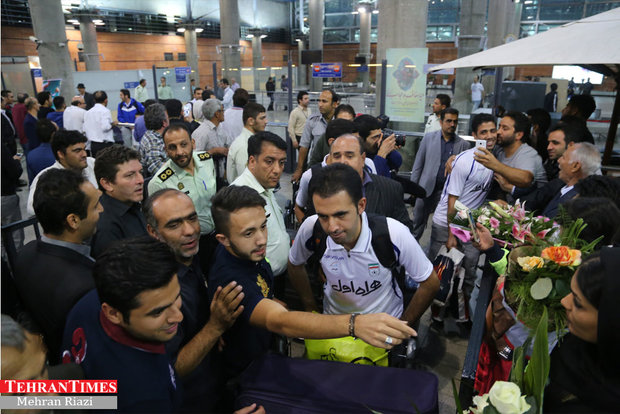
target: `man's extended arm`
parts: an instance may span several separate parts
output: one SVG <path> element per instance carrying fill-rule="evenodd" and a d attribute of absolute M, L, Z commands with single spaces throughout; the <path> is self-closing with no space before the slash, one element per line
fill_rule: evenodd
<path fill-rule="evenodd" d="M 224 288 L 218 287 L 215 293 L 210 307 L 211 311 L 211 316 L 209 320 L 199 332 L 180 350 L 175 364 L 175 368 L 178 374 L 182 377 L 191 373 L 201 362 L 217 342 L 221 335 L 234 323 L 236 319 L 242 312 L 245 307 L 239 306 L 244 296 L 242 292 L 242 287 L 235 282 L 231 282 Z"/>
<path fill-rule="evenodd" d="M 305 309 L 310 312 L 315 311 L 320 312 L 320 311 L 314 299 L 309 280 L 304 264 L 294 265 L 289 260 L 288 265 L 288 275 L 293 287 L 300 297 Z"/>
<path fill-rule="evenodd" d="M 406 321 L 411 325 L 417 321 L 431 304 L 435 297 L 439 289 L 440 285 L 437 275 L 434 270 L 433 270 L 430 276 L 424 281 L 420 283 L 418 288 L 408 305 L 401 318 Z"/>
<path fill-rule="evenodd" d="M 510 167 L 502 163 L 489 151 L 485 148 L 478 148 L 474 156 L 474 160 L 495 172 L 502 175 L 504 178 L 512 184 L 518 187 L 527 187 L 531 185 L 535 175 L 529 171 Z"/>
<path fill-rule="evenodd" d="M 323 339 L 349 336 L 350 314 L 338 315 L 327 315 L 287 310 L 281 305 L 274 301 L 267 299 L 263 299 L 256 306 L 250 317 L 251 324 L 288 337 L 300 337 L 312 339 Z M 378 347 L 390 349 L 394 345 L 400 344 L 403 340 L 416 335 L 415 331 L 402 321 L 387 314 L 367 314 L 359 315 L 355 318 L 353 334 L 369 344 Z M 392 345 L 387 345 L 385 341 L 388 336 L 392 338 Z"/>

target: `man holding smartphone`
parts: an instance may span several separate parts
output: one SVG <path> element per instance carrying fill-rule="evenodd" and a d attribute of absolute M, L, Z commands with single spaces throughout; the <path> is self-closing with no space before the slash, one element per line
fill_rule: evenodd
<path fill-rule="evenodd" d="M 449 223 L 456 213 L 455 204 L 457 199 L 471 210 L 480 207 L 485 200 L 493 179 L 493 171 L 474 160 L 474 156 L 483 144 L 487 150 L 492 150 L 497 139 L 496 122 L 494 117 L 489 114 L 477 114 L 472 120 L 472 133 L 477 142 L 475 147 L 459 154 L 454 161 L 451 172 L 446 179 L 440 200 L 434 214 L 429 252 L 429 259 L 434 260 L 442 245 L 446 245 L 448 249 L 458 246 L 457 238 L 449 231 Z M 465 295 L 469 297 L 473 289 L 476 275 L 475 273 L 479 252 L 471 243 L 465 243 L 460 246 L 465 255 L 463 262 L 465 270 L 465 278 L 463 288 Z"/>

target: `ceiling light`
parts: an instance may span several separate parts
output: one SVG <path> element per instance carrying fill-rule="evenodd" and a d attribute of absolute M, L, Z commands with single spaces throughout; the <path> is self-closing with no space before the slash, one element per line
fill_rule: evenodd
<path fill-rule="evenodd" d="M 186 31 L 186 28 L 182 27 L 178 27 L 180 28 L 177 28 L 177 32 L 178 32 L 182 33 Z"/>
<path fill-rule="evenodd" d="M 196 33 L 200 33 L 204 31 L 204 29 L 200 27 L 196 28 L 195 31 Z"/>
<path fill-rule="evenodd" d="M 250 38 L 250 39 L 254 37 L 254 35 L 252 34 L 248 34 L 247 33 L 246 38 Z"/>
<path fill-rule="evenodd" d="M 379 14 L 379 11 L 378 10 L 374 10 L 373 9 L 372 14 Z"/>
<path fill-rule="evenodd" d="M 263 39 L 267 37 L 267 36 L 268 35 L 264 34 L 259 37 L 262 39 Z"/>
<path fill-rule="evenodd" d="M 366 8 L 362 6 L 358 8 L 358 12 L 363 13 L 364 13 L 366 12 Z"/>
<path fill-rule="evenodd" d="M 76 19 L 68 19 L 67 22 L 70 23 L 75 24 L 79 24 L 79 21 Z"/>

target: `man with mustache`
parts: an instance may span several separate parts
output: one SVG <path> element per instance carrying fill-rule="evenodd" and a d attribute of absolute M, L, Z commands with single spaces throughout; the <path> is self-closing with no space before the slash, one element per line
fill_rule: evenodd
<path fill-rule="evenodd" d="M 104 210 L 99 221 L 96 234 L 92 240 L 93 257 L 97 258 L 113 241 L 146 235 L 146 223 L 140 205 L 143 199 L 143 189 L 144 179 L 142 175 L 142 168 L 139 152 L 121 145 L 116 144 L 100 151 L 95 162 L 95 173 L 100 189 L 103 193 L 100 200 Z"/>
<path fill-rule="evenodd" d="M 164 146 L 168 159 L 155 174 L 147 187 L 150 194 L 165 188 L 172 188 L 177 189 L 188 195 L 195 206 L 200 227 L 200 258 L 203 273 L 207 273 L 210 265 L 210 257 L 217 244 L 213 230 L 214 226 L 211 214 L 211 199 L 216 192 L 216 175 L 214 161 L 208 152 L 194 151 L 195 143 L 183 125 L 173 124 L 163 132 Z"/>

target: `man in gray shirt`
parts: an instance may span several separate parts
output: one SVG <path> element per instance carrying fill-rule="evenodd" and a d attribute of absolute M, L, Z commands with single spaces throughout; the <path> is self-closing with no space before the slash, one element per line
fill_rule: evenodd
<path fill-rule="evenodd" d="M 535 149 L 524 142 L 529 138 L 530 123 L 526 115 L 520 112 L 513 111 L 505 114 L 499 124 L 497 143 L 500 147 L 496 158 L 491 152 L 484 148 L 479 148 L 474 158 L 478 162 L 500 175 L 507 181 L 515 186 L 524 188 L 532 186 L 540 187 L 548 181 L 542 164 L 542 160 Z M 515 201 L 507 194 L 509 202 Z"/>

